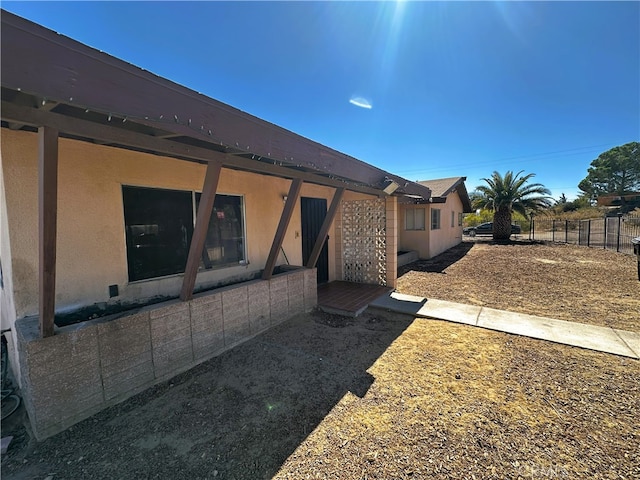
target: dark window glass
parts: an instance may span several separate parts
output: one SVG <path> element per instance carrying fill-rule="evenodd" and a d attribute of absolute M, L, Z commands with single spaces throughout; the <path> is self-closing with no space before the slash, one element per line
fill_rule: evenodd
<path fill-rule="evenodd" d="M 184 272 L 193 230 L 193 215 L 192 192 L 137 187 L 123 186 L 123 196 L 129 280 L 134 281 Z"/>
<path fill-rule="evenodd" d="M 216 194 L 201 261 L 201 268 L 209 269 L 213 267 L 239 263 L 245 260 L 245 247 L 243 217 L 243 200 L 242 196 Z M 196 203 L 199 207 L 201 194 L 196 192 Z"/>

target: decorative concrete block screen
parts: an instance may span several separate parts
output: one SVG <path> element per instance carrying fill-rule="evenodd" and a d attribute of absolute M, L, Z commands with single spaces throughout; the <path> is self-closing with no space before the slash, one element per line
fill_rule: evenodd
<path fill-rule="evenodd" d="M 118 403 L 153 385 L 168 379 L 251 338 L 261 332 L 291 317 L 314 308 L 317 304 L 316 269 L 299 268 L 274 276 L 269 281 L 258 280 L 230 286 L 199 294 L 188 302 L 172 301 L 154 305 L 130 312 L 59 328 L 53 337 L 39 338 L 37 317 L 16 321 L 23 398 L 36 439 L 41 440 L 57 433 L 111 405 Z"/>
<path fill-rule="evenodd" d="M 386 258 L 386 205 L 384 199 L 344 201 L 342 205 L 342 238 L 343 280 L 352 282 L 383 285 L 387 285 Z"/>

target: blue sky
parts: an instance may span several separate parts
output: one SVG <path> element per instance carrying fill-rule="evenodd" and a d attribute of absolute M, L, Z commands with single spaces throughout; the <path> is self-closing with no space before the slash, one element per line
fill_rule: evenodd
<path fill-rule="evenodd" d="M 609 148 L 640 139 L 640 2 L 631 2 L 293 2 L 2 2 L 2 8 L 278 125 L 384 169 L 414 180 L 466 175 L 470 192 L 495 170 L 532 172 L 557 197 L 564 192 L 570 200 L 578 194 L 577 183 L 586 176 L 590 162 Z M 349 101 L 366 102 L 372 108 L 363 108 Z"/>

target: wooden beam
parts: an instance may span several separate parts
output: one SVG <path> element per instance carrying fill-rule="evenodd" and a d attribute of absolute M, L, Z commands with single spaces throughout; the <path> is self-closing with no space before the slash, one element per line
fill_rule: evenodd
<path fill-rule="evenodd" d="M 152 151 L 165 156 L 191 161 L 208 162 L 214 160 L 219 161 L 227 168 L 291 179 L 300 178 L 306 182 L 336 188 L 345 187 L 352 191 L 379 196 L 384 195 L 382 190 L 355 183 L 347 183 L 338 179 L 333 179 L 310 172 L 301 171 L 270 163 L 262 162 L 203 148 L 138 133 L 132 131 L 51 112 L 47 112 L 2 101 L 0 111 L 3 120 L 20 122 L 34 127 L 42 124 L 53 125 L 61 132 L 89 139 L 95 142 L 101 142 L 122 147 L 146 151 Z"/>
<path fill-rule="evenodd" d="M 328 235 L 329 230 L 337 212 L 345 189 L 341 188 L 336 190 L 333 197 L 330 207 L 327 213 L 309 258 L 305 266 L 308 268 L 313 268 L 315 267 L 323 247 Z"/>
<path fill-rule="evenodd" d="M 297 201 L 300 193 L 303 181 L 300 179 L 294 179 L 291 184 L 280 220 L 271 248 L 262 277 L 265 281 L 272 277 L 276 261 L 280 250 Z"/>
<path fill-rule="evenodd" d="M 49 102 L 45 100 L 41 100 L 35 107 L 44 111 L 50 111 L 58 105 L 58 102 Z M 8 122 L 8 128 L 12 130 L 18 130 L 25 126 L 25 123 L 13 122 Z"/>
<path fill-rule="evenodd" d="M 39 225 L 39 319 L 40 333 L 42 337 L 48 337 L 54 335 L 55 297 L 56 260 L 57 197 L 58 149 L 58 130 L 46 126 L 38 128 L 39 181 L 38 185 Z"/>
<path fill-rule="evenodd" d="M 180 297 L 182 301 L 190 300 L 192 296 L 198 269 L 204 247 L 213 207 L 218 183 L 222 166 L 219 162 L 210 162 L 207 167 L 202 194 L 198 208 L 195 226 L 188 255 Z"/>
<path fill-rule="evenodd" d="M 160 134 L 158 135 L 153 135 L 157 138 L 164 139 L 168 139 L 180 137 L 184 136 L 185 135 L 177 134 Z"/>

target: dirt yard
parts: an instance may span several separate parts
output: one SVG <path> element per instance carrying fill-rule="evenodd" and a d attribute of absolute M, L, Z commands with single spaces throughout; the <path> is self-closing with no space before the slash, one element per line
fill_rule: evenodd
<path fill-rule="evenodd" d="M 195 368 L 80 423 L 69 430 L 38 444 L 25 429 L 3 422 L 3 435 L 16 435 L 7 455 L 2 458 L 2 479 L 264 479 L 373 479 L 450 478 L 455 479 L 640 478 L 640 361 L 467 326 L 370 310 L 355 320 L 318 313 L 298 316 Z M 549 267 L 569 263 L 574 273 L 591 277 L 631 274 L 617 255 L 575 248 L 534 245 L 497 246 L 486 244 L 464 244 L 456 256 L 425 264 L 401 277 L 401 289 L 407 292 L 417 278 L 426 286 L 456 284 L 460 289 L 409 292 L 461 302 L 468 298 L 502 309 L 512 294 L 524 295 L 510 309 L 533 305 L 528 312 L 563 318 L 547 305 L 560 296 L 567 312 L 579 303 L 563 286 L 564 279 L 544 290 L 544 282 L 560 274 Z M 517 288 L 516 280 L 499 293 L 492 293 L 498 279 L 472 274 L 465 283 L 457 270 L 478 268 L 470 259 L 484 259 L 483 264 L 509 264 L 506 259 L 490 260 L 487 253 L 501 251 L 541 286 Z M 597 312 L 616 312 L 614 316 L 595 316 L 634 330 L 631 309 L 639 291 L 633 282 L 620 280 L 598 284 L 620 287 L 622 296 L 600 296 L 591 289 L 586 298 L 597 299 Z M 626 299 L 627 310 L 614 306 L 619 298 Z"/>
<path fill-rule="evenodd" d="M 25 433 L 19 434 L 2 464 L 3 479 L 194 479 L 331 478 L 335 479 L 454 478 L 638 478 L 640 474 L 638 415 L 640 408 L 640 361 L 460 325 L 367 311 L 360 318 L 347 320 L 323 314 L 301 315 L 192 370 L 97 415 L 40 444 L 29 443 Z"/>
<path fill-rule="evenodd" d="M 506 245 L 498 245 L 484 239 L 465 242 L 434 259 L 416 262 L 401 268 L 398 288 L 399 292 L 444 300 L 604 326 L 640 332 L 640 283 L 637 276 L 637 264 L 634 256 L 598 249 L 559 244 L 516 242 Z"/>

